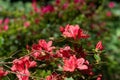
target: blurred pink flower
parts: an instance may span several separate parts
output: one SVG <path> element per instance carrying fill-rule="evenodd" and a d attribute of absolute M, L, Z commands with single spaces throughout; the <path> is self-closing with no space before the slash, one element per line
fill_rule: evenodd
<path fill-rule="evenodd" d="M 51 5 L 46 5 L 48 6 L 43 6 L 41 9 L 42 14 L 44 14 L 49 13 L 54 11 L 54 7 Z"/>
<path fill-rule="evenodd" d="M 114 8 L 115 7 L 115 3 L 113 2 L 109 2 L 108 7 L 110 8 Z"/>
<path fill-rule="evenodd" d="M 30 26 L 30 22 L 29 21 L 25 21 L 27 22 L 24 22 L 24 27 L 28 28 Z"/>
<path fill-rule="evenodd" d="M 7 18 L 4 20 L 4 24 L 7 25 L 8 25 L 9 21 L 10 21 L 9 18 Z"/>
<path fill-rule="evenodd" d="M 38 7 L 37 8 L 37 4 L 36 0 L 32 0 L 32 7 L 34 11 L 34 12 L 38 13 L 40 11 Z"/>
<path fill-rule="evenodd" d="M 107 17 L 111 17 L 112 15 L 113 14 L 109 11 L 107 11 L 106 14 Z"/>
<path fill-rule="evenodd" d="M 9 25 L 4 25 L 3 28 L 6 32 L 7 31 L 9 27 L 7 26 Z"/>
<path fill-rule="evenodd" d="M 64 2 L 63 9 L 67 9 L 69 5 L 69 3 L 65 3 Z"/>

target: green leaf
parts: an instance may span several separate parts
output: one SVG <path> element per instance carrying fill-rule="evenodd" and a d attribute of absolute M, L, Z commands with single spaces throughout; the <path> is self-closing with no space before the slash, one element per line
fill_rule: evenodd
<path fill-rule="evenodd" d="M 114 13 L 113 14 L 117 16 L 120 16 L 120 9 L 115 9 L 111 11 Z"/>
<path fill-rule="evenodd" d="M 71 77 L 69 78 L 65 78 L 65 80 L 75 80 Z"/>
<path fill-rule="evenodd" d="M 99 55 L 100 54 L 94 54 L 94 58 L 95 58 L 97 62 L 101 61 L 101 59 Z"/>
<path fill-rule="evenodd" d="M 4 38 L 2 37 L 0 37 L 0 45 L 1 47 L 4 42 Z"/>

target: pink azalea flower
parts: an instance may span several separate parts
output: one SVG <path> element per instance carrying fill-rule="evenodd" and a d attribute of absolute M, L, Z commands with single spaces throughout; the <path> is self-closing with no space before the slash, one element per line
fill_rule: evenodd
<path fill-rule="evenodd" d="M 73 71 L 75 70 L 76 66 L 76 60 L 77 60 L 75 56 L 71 56 L 70 59 L 65 59 L 64 62 L 64 66 L 63 67 L 64 71 L 74 72 Z"/>
<path fill-rule="evenodd" d="M 35 58 L 39 58 L 41 54 L 39 53 L 41 52 L 35 52 L 32 54 Z"/>
<path fill-rule="evenodd" d="M 96 45 L 96 49 L 100 50 L 104 50 L 103 49 L 102 41 L 99 41 Z"/>
<path fill-rule="evenodd" d="M 52 51 L 52 49 L 56 48 L 52 46 L 52 41 L 49 41 L 48 43 L 44 40 L 39 40 L 39 44 L 42 49 L 48 51 L 48 52 Z"/>
<path fill-rule="evenodd" d="M 19 59 L 15 59 L 13 62 L 13 67 L 12 65 L 11 70 L 17 73 L 16 76 L 17 76 L 19 80 L 29 80 L 30 73 L 28 69 L 32 67 L 35 67 L 36 66 L 36 62 L 35 61 L 31 61 L 29 58 L 31 57 L 28 56 L 24 56 L 26 57 L 23 57 Z"/>
<path fill-rule="evenodd" d="M 8 73 L 9 72 L 4 71 L 2 67 L 0 67 L 0 77 L 6 76 Z"/>
<path fill-rule="evenodd" d="M 109 2 L 108 7 L 110 8 L 114 8 L 115 7 L 115 3 L 113 2 Z"/>
<path fill-rule="evenodd" d="M 84 60 L 86 59 L 82 58 L 77 59 L 74 54 L 72 57 L 71 55 L 69 59 L 65 58 L 67 59 L 64 59 L 64 63 L 63 70 L 66 71 L 73 72 L 76 68 L 80 70 L 87 70 L 88 68 L 88 66 L 86 65 L 90 64 L 87 62 Z M 88 64 L 87 64 L 85 63 L 88 63 Z"/>
<path fill-rule="evenodd" d="M 84 70 L 88 69 L 88 66 L 83 63 L 85 63 L 85 59 L 83 58 L 79 58 L 81 59 L 77 59 L 76 64 L 77 62 L 77 68 L 80 70 Z"/>
<path fill-rule="evenodd" d="M 63 28 L 65 27 L 60 26 L 60 32 L 62 32 L 63 33 L 65 29 Z"/>
<path fill-rule="evenodd" d="M 20 72 L 15 75 L 17 76 L 19 80 L 29 80 L 30 72 L 26 69 L 24 70 L 23 70 Z"/>
<path fill-rule="evenodd" d="M 52 41 L 46 42 L 46 41 L 42 39 L 38 41 L 38 44 L 34 44 L 32 47 L 32 53 L 31 51 L 32 56 L 33 56 L 38 59 L 41 60 L 45 59 L 49 59 L 50 56 L 53 56 L 52 51 L 52 50 L 56 47 L 52 46 Z M 48 53 L 49 51 L 49 55 Z"/>
<path fill-rule="evenodd" d="M 63 48 L 59 48 L 61 49 L 57 51 L 57 56 L 60 57 L 64 58 L 68 58 L 72 55 L 70 54 L 71 52 L 71 48 L 68 46 L 67 46 Z"/>
<path fill-rule="evenodd" d="M 63 33 L 64 36 L 67 37 L 73 38 L 76 39 L 78 34 L 79 28 L 79 26 L 78 25 L 72 26 L 74 25 L 68 25 L 65 27 L 65 31 Z"/>
<path fill-rule="evenodd" d="M 74 25 L 76 26 L 72 25 L 68 25 L 63 29 L 61 30 L 63 31 L 61 31 L 64 37 L 72 38 L 75 39 L 86 38 L 90 37 L 86 34 L 85 35 L 82 29 L 80 29 L 79 25 Z"/>
<path fill-rule="evenodd" d="M 79 29 L 78 34 L 78 39 L 83 38 L 89 38 L 89 35 L 84 33 L 82 29 Z"/>
<path fill-rule="evenodd" d="M 35 50 L 42 50 L 42 49 L 39 44 L 33 44 L 32 47 L 33 52 Z"/>

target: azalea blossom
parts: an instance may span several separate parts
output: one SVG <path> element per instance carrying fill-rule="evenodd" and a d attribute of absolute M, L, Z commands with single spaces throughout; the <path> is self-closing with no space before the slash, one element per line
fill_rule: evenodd
<path fill-rule="evenodd" d="M 52 46 L 52 41 L 46 42 L 46 41 L 42 39 L 38 41 L 38 44 L 33 44 L 32 47 L 33 52 L 35 50 L 40 50 L 38 51 L 44 50 L 50 52 L 56 47 Z"/>
<path fill-rule="evenodd" d="M 38 44 L 33 44 L 32 49 L 32 53 L 31 51 L 32 56 L 36 57 L 35 58 L 40 60 L 47 59 L 51 56 L 52 56 L 52 50 L 56 47 L 52 46 L 52 41 L 46 42 L 46 41 L 42 39 L 38 41 Z"/>
<path fill-rule="evenodd" d="M 67 46 L 63 48 L 59 48 L 61 49 L 57 51 L 57 56 L 60 57 L 65 58 L 69 58 L 71 55 L 71 50 L 70 46 Z"/>
<path fill-rule="evenodd" d="M 32 67 L 35 67 L 36 66 L 36 62 L 35 61 L 31 61 L 29 58 L 31 57 L 28 56 L 24 56 L 26 57 L 23 57 L 19 59 L 15 59 L 13 62 L 13 66 L 11 68 L 12 71 L 16 72 L 16 76 L 17 76 L 19 80 L 29 80 L 30 73 L 28 69 Z"/>
<path fill-rule="evenodd" d="M 0 69 L 0 77 L 6 76 L 8 73 L 6 70 L 5 72 L 1 66 Z"/>
<path fill-rule="evenodd" d="M 52 41 L 49 41 L 48 43 L 44 40 L 39 40 L 39 43 L 38 43 L 42 49 L 48 51 L 48 52 L 52 51 L 52 49 L 56 48 L 52 46 Z"/>
<path fill-rule="evenodd" d="M 86 34 L 85 34 L 82 29 L 80 29 L 79 25 L 74 25 L 76 26 L 72 25 L 69 25 L 69 24 L 63 29 L 62 27 L 60 28 L 63 35 L 65 37 L 76 39 L 84 38 L 88 38 L 90 36 Z"/>
<path fill-rule="evenodd" d="M 64 62 L 64 66 L 63 67 L 64 71 L 67 71 L 72 72 L 76 69 L 83 70 L 87 70 L 88 68 L 89 67 L 85 64 L 85 60 L 86 59 L 82 58 L 77 59 L 74 54 L 73 57 L 72 55 L 69 59 L 65 59 Z"/>
<path fill-rule="evenodd" d="M 96 49 L 100 50 L 104 50 L 103 49 L 102 41 L 99 41 L 96 45 Z"/>
<path fill-rule="evenodd" d="M 83 63 L 85 63 L 85 59 L 83 58 L 79 58 L 81 59 L 77 59 L 76 64 L 77 64 L 77 68 L 80 70 L 83 70 L 88 69 L 88 66 Z"/>
<path fill-rule="evenodd" d="M 75 56 L 76 55 L 72 56 L 68 59 L 65 59 L 64 62 L 64 66 L 63 67 L 64 71 L 74 72 L 73 71 L 75 70 L 76 66 L 76 60 L 77 60 Z"/>

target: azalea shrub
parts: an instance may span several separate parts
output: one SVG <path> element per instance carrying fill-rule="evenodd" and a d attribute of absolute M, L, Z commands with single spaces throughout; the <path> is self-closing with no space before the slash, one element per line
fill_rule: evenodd
<path fill-rule="evenodd" d="M 83 44 L 81 40 L 84 39 L 86 39 L 90 37 L 89 34 L 84 33 L 84 31 L 77 25 L 67 25 L 64 27 L 62 27 L 62 31 L 60 28 L 60 30 L 62 33 L 63 39 L 65 39 L 65 40 L 58 42 L 61 43 L 67 40 L 66 44 L 62 45 L 61 47 L 59 46 L 54 46 L 52 42 L 55 42 L 53 41 L 48 41 L 48 42 L 43 39 L 41 39 L 37 42 L 39 43 L 34 44 L 30 47 L 27 48 L 28 54 L 25 55 L 17 59 L 14 55 L 10 57 L 9 61 L 12 61 L 10 62 L 6 62 L 7 58 L 6 60 L 5 58 L 3 62 L 1 62 L 0 77 L 6 76 L 11 74 L 15 74 L 18 79 L 21 80 L 27 80 L 31 79 L 40 80 L 70 80 L 68 79 L 77 80 L 85 80 L 85 79 L 89 80 L 94 79 L 98 80 L 102 80 L 102 74 L 100 70 L 101 68 L 101 63 L 104 63 L 102 59 L 101 61 L 101 56 L 103 56 L 103 46 L 101 41 L 98 42 L 93 50 L 88 50 L 84 48 L 85 47 L 83 46 L 88 44 L 86 43 Z M 44 72 L 48 74 L 42 75 L 41 74 L 38 76 L 36 74 L 40 69 L 41 72 L 46 71 Z M 3 67 L 6 67 L 4 70 Z"/>
<path fill-rule="evenodd" d="M 120 22 L 119 24 L 120 18 L 120 5 L 119 1 L 101 0 L 95 1 L 97 0 L 47 0 L 49 1 L 41 0 L 33 0 L 30 2 L 22 3 L 22 1 L 11 3 L 10 0 L 1 0 L 0 3 L 0 79 L 7 80 L 11 80 L 15 79 L 20 80 L 119 80 L 120 71 L 120 61 L 119 57 L 120 57 L 119 51 L 120 43 L 118 43 L 120 40 Z"/>

